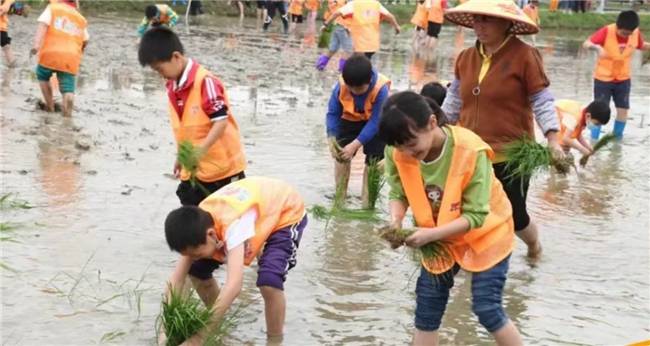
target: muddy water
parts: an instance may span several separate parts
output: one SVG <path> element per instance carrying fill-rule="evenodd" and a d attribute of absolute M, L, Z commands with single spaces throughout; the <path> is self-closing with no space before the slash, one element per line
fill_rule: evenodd
<path fill-rule="evenodd" d="M 27 54 L 35 26 L 35 18 L 13 18 L 11 30 L 20 64 L 15 70 L 2 70 L 1 119 L 2 149 L 0 153 L 2 189 L 36 206 L 29 210 L 2 210 L 2 220 L 16 227 L 2 244 L 2 271 L 2 343 L 9 345 L 151 344 L 161 291 L 176 258 L 166 246 L 161 226 L 166 213 L 179 204 L 174 194 L 177 183 L 170 179 L 174 150 L 161 78 L 137 65 L 133 23 L 105 17 L 90 19 L 91 40 L 79 80 L 76 110 L 72 120 L 34 110 L 32 97 L 40 95 Z M 531 267 L 523 258 L 523 244 L 514 251 L 505 296 L 507 310 L 529 344 L 620 344 L 648 338 L 650 313 L 648 216 L 650 188 L 647 168 L 650 67 L 641 67 L 637 56 L 633 79 L 632 112 L 624 141 L 596 155 L 587 168 L 567 177 L 541 175 L 533 181 L 529 199 L 531 213 L 540 226 L 546 254 L 540 264 Z M 333 192 L 332 162 L 328 157 L 324 133 L 325 105 L 336 77 L 334 60 L 326 73 L 318 73 L 311 68 L 316 56 L 313 37 L 260 34 L 252 21 L 239 28 L 236 22 L 218 20 L 219 26 L 209 26 L 209 18 L 189 36 L 181 35 L 187 52 L 221 77 L 230 95 L 233 111 L 241 126 L 249 162 L 248 175 L 262 174 L 286 179 L 298 187 L 309 204 L 328 204 L 325 195 Z M 288 306 L 285 345 L 339 344 L 407 344 L 413 329 L 414 291 L 417 267 L 406 252 L 389 250 L 373 232 L 373 225 L 333 220 L 328 226 L 312 219 L 300 249 L 298 266 L 290 273 L 287 285 Z M 437 58 L 428 63 L 409 56 L 410 35 L 384 35 L 386 50 L 374 58 L 380 70 L 392 78 L 395 91 L 416 88 L 429 79 L 452 79 L 454 54 L 473 40 L 471 32 L 460 33 L 444 28 Z M 577 48 L 587 33 L 558 32 L 538 36 L 555 96 L 590 101 L 592 56 L 581 56 Z M 444 344 L 471 345 L 491 344 L 491 340 L 472 314 L 468 276 L 460 273 L 443 323 L 442 336 Z M 255 271 L 248 269 L 242 301 L 249 305 L 233 335 L 233 344 L 265 344 L 263 305 L 254 287 Z M 352 203 L 358 203 L 361 164 L 357 164 L 351 181 Z"/>

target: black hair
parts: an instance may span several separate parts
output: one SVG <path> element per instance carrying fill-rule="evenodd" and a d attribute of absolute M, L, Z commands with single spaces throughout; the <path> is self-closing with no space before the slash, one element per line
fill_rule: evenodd
<path fill-rule="evenodd" d="M 639 17 L 637 12 L 630 10 L 620 12 L 617 18 L 616 25 L 618 29 L 635 30 L 639 25 Z"/>
<path fill-rule="evenodd" d="M 363 55 L 357 55 L 355 54 L 347 60 L 343 69 L 342 74 L 343 79 L 346 85 L 354 87 L 361 86 L 365 84 L 369 84 L 371 80 L 372 76 L 372 65 L 369 59 Z"/>
<path fill-rule="evenodd" d="M 611 115 L 611 110 L 609 106 L 609 103 L 601 100 L 595 100 L 588 105 L 585 111 L 590 114 L 592 119 L 597 120 L 601 125 L 605 125 L 609 122 Z"/>
<path fill-rule="evenodd" d="M 435 101 L 411 91 L 403 91 L 395 94 L 389 97 L 383 105 L 379 123 L 378 136 L 387 144 L 392 146 L 404 144 L 416 137 L 416 131 L 426 128 L 430 121 L 431 114 L 435 114 L 438 126 L 445 126 L 448 122 L 445 114 Z"/>
<path fill-rule="evenodd" d="M 165 234 L 166 240 L 170 249 L 179 253 L 190 247 L 195 247 L 206 243 L 206 233 L 209 228 L 213 227 L 214 223 L 210 214 L 196 206 L 184 206 L 170 212 L 165 221 Z"/>
<path fill-rule="evenodd" d="M 158 9 L 156 5 L 148 5 L 145 9 L 145 14 L 146 18 L 150 20 L 157 16 L 158 14 Z"/>
<path fill-rule="evenodd" d="M 142 66 L 150 65 L 156 62 L 163 62 L 170 61 L 174 52 L 178 52 L 184 55 L 184 50 L 179 38 L 172 30 L 162 26 L 150 29 L 144 34 L 140 42 L 138 53 L 138 57 L 139 61 Z"/>
<path fill-rule="evenodd" d="M 420 91 L 420 95 L 433 99 L 440 106 L 442 105 L 446 96 L 447 90 L 443 85 L 438 82 L 431 82 L 424 85 Z"/>

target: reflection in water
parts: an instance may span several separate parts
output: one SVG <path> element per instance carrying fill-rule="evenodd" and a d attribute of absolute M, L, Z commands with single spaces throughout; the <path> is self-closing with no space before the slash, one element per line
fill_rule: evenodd
<path fill-rule="evenodd" d="M 43 136 L 39 138 L 38 145 L 39 152 L 38 157 L 40 169 L 39 182 L 48 199 L 48 207 L 55 209 L 69 205 L 74 205 L 78 200 L 78 195 L 80 180 L 79 152 L 75 149 L 75 137 L 72 118 L 62 118 L 59 113 L 49 114 L 44 113 L 42 121 L 48 124 L 40 127 L 40 131 Z"/>

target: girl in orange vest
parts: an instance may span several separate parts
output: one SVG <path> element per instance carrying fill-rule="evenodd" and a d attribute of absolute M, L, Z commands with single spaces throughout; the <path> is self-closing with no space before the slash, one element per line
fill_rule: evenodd
<path fill-rule="evenodd" d="M 176 193 L 182 205 L 197 205 L 206 197 L 206 190 L 211 193 L 234 181 L 245 178 L 246 161 L 240 137 L 239 127 L 233 115 L 224 86 L 216 77 L 192 59 L 185 57 L 183 47 L 177 35 L 170 28 L 156 27 L 146 32 L 140 43 L 138 58 L 142 66 L 150 66 L 167 80 L 167 86 L 169 116 L 174 136 L 178 145 L 185 141 L 191 142 L 201 152 L 195 176 L 196 181 L 192 184 L 191 173 L 175 161 L 173 171 L 174 175 L 181 180 Z"/>
<path fill-rule="evenodd" d="M 428 23 L 427 28 L 427 48 L 431 50 L 435 49 L 440 31 L 441 31 L 442 25 L 444 21 L 444 11 L 447 6 L 447 0 L 426 0 L 426 6 L 428 10 L 428 15 L 427 19 Z"/>
<path fill-rule="evenodd" d="M 33 47 L 30 51 L 30 56 L 38 54 L 38 62 L 36 73 L 44 99 L 38 105 L 43 109 L 51 112 L 55 111 L 52 88 L 50 81 L 51 77 L 56 74 L 60 91 L 63 96 L 63 116 L 71 116 L 73 107 L 76 75 L 78 74 L 82 56 L 89 37 L 87 30 L 87 20 L 77 11 L 74 0 L 63 0 L 50 3 L 38 19 L 39 24 L 35 38 Z M 59 22 L 65 22 L 66 26 L 53 25 Z"/>
<path fill-rule="evenodd" d="M 498 345 L 522 345 L 521 338 L 515 326 L 508 318 L 502 306 L 502 295 L 508 269 L 509 258 L 514 246 L 514 229 L 510 204 L 491 166 L 492 149 L 474 133 L 464 128 L 446 125 L 445 115 L 435 102 L 413 92 L 399 92 L 388 98 L 383 107 L 379 127 L 379 137 L 388 144 L 385 153 L 385 171 L 390 190 L 389 196 L 392 227 L 401 228 L 408 206 L 413 211 L 417 230 L 405 240 L 407 245 L 416 249 L 431 242 L 444 240 L 450 257 L 441 261 L 422 260 L 421 273 L 416 285 L 416 300 L 414 345 L 437 345 L 439 329 L 455 274 L 462 269 L 472 274 L 472 308 L 481 323 L 492 335 Z"/>
<path fill-rule="evenodd" d="M 617 116 L 614 125 L 613 132 L 618 138 L 622 138 L 630 106 L 629 101 L 631 86 L 631 75 L 630 67 L 633 54 L 635 50 L 650 50 L 650 43 L 644 41 L 643 37 L 638 28 L 639 24 L 639 16 L 633 11 L 623 11 L 618 15 L 617 22 L 601 28 L 583 43 L 583 49 L 595 49 L 599 55 L 594 73 L 594 99 L 609 102 L 613 99 L 617 112 Z M 600 132 L 600 126 L 593 130 L 591 135 L 592 139 L 598 139 Z"/>
<path fill-rule="evenodd" d="M 11 39 L 8 34 L 8 14 L 11 7 L 15 0 L 3 0 L 0 3 L 0 46 L 2 50 L 4 55 L 5 63 L 8 67 L 14 67 L 16 62 L 16 58 L 14 58 L 10 45 Z"/>
<path fill-rule="evenodd" d="M 230 184 L 206 198 L 199 206 L 185 206 L 170 212 L 165 221 L 165 236 L 170 249 L 182 254 L 168 282 L 175 289 L 182 289 L 188 274 L 195 289 L 207 307 L 211 307 L 214 312 L 209 328 L 221 319 L 242 290 L 243 270 L 259 257 L 257 284 L 265 302 L 267 336 L 271 339 L 282 338 L 286 305 L 284 291 L 284 284 L 288 271 L 296 265 L 296 254 L 307 220 L 303 200 L 296 190 L 288 184 L 280 180 L 262 177 L 251 177 Z M 226 266 L 226 280 L 221 290 L 212 273 L 222 265 Z M 204 341 L 200 332 L 185 341 L 189 344 L 202 345 Z"/>

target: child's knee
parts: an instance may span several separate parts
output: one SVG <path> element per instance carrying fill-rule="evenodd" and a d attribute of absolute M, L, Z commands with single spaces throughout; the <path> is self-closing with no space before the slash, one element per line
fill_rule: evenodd
<path fill-rule="evenodd" d="M 274 290 L 284 291 L 284 281 L 285 277 L 279 273 L 274 272 L 270 271 L 259 271 L 257 280 L 256 284 L 259 288 L 263 295 L 265 291 L 270 293 L 272 288 Z"/>
<path fill-rule="evenodd" d="M 265 300 L 274 299 L 272 298 L 278 297 L 284 294 L 284 293 L 283 289 L 267 285 L 260 285 L 259 288 L 261 294 Z"/>
<path fill-rule="evenodd" d="M 502 306 L 502 303 L 500 297 L 489 295 L 474 297 L 472 305 L 472 311 L 478 318 L 480 323 L 488 332 L 492 333 L 503 327 L 508 322 L 508 318 Z"/>

